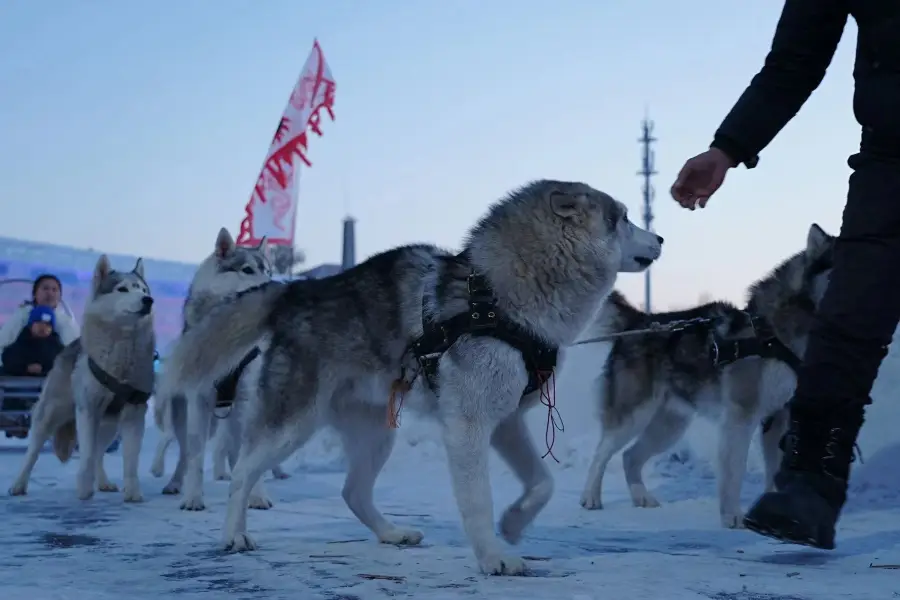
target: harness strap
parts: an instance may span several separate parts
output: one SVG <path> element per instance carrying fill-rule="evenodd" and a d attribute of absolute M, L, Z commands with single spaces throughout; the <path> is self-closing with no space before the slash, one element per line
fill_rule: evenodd
<path fill-rule="evenodd" d="M 88 366 L 92 374 L 101 385 L 114 394 L 114 398 L 108 409 L 108 412 L 117 413 L 121 411 L 127 403 L 134 405 L 147 403 L 152 393 L 140 390 L 126 383 L 121 382 L 100 367 L 98 363 L 92 358 L 88 356 Z"/>
<path fill-rule="evenodd" d="M 236 368 L 229 373 L 226 377 L 215 384 L 216 396 L 216 408 L 222 408 L 229 407 L 233 404 L 237 394 L 237 386 L 240 378 L 247 366 L 261 354 L 259 347 L 254 347 L 241 361 Z"/>
<path fill-rule="evenodd" d="M 506 343 L 521 353 L 529 374 L 529 381 L 523 392 L 523 396 L 539 389 L 546 381 L 555 368 L 558 357 L 558 350 L 547 344 L 517 324 L 499 313 L 493 293 L 486 278 L 472 271 L 467 278 L 469 301 L 469 311 L 439 322 L 429 319 L 424 320 L 423 334 L 411 344 L 411 351 L 416 358 L 430 386 L 434 388 L 439 358 L 463 335 L 467 334 L 477 337 L 491 337 Z"/>

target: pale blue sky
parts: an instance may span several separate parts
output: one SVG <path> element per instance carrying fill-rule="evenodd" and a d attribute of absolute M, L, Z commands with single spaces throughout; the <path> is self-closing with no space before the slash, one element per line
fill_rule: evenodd
<path fill-rule="evenodd" d="M 654 271 L 656 307 L 689 305 L 702 293 L 742 301 L 746 286 L 803 244 L 811 220 L 836 232 L 846 191 L 846 157 L 858 147 L 858 128 L 852 116 L 852 62 L 857 28 L 851 20 L 825 83 L 762 158 L 757 170 L 734 172 L 706 211 L 679 210 L 667 191 L 683 160 L 706 148 L 718 123 L 763 62 L 781 6 L 781 1 L 661 0 L 602 1 L 580 0 L 263 0 L 4 0 L 0 12 L 0 235 L 193 262 L 207 255 L 220 225 L 236 232 L 272 133 L 315 36 L 320 40 L 337 83 L 336 122 L 325 122 L 325 137 L 311 139 L 312 168 L 302 172 L 297 236 L 311 264 L 338 260 L 342 217 L 348 211 L 358 218 L 358 258 L 400 243 L 425 240 L 454 248 L 488 204 L 509 189 L 535 178 L 581 179 L 623 200 L 640 219 L 639 126 L 647 106 L 658 133 L 655 229 L 667 238 L 663 255 Z M 637 302 L 642 298 L 643 277 L 626 274 L 618 286 Z"/>

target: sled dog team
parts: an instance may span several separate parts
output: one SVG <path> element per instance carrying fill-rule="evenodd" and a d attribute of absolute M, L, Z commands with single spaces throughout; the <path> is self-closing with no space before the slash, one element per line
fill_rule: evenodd
<path fill-rule="evenodd" d="M 513 575 L 526 572 L 525 560 L 509 551 L 552 497 L 554 480 L 525 426 L 524 413 L 538 403 L 549 377 L 574 343 L 600 337 L 611 351 L 598 366 L 597 405 L 603 427 L 580 502 L 587 509 L 602 509 L 602 481 L 609 460 L 623 448 L 624 473 L 635 506 L 659 506 L 642 479 L 643 465 L 678 442 L 698 412 L 720 424 L 718 492 L 721 523 L 729 528 L 741 527 L 740 491 L 753 432 L 760 430 L 767 484 L 772 487 L 798 355 L 802 355 L 815 308 L 827 284 L 834 238 L 812 224 L 805 247 L 750 288 L 746 308 L 718 301 L 681 312 L 645 314 L 613 290 L 618 273 L 641 272 L 661 256 L 663 238 L 633 225 L 623 204 L 584 183 L 541 180 L 524 185 L 494 204 L 470 231 L 459 254 L 421 243 L 390 249 L 326 280 L 273 281 L 265 241 L 257 248 L 238 247 L 227 230 L 220 230 L 213 253 L 197 268 L 184 305 L 184 329 L 154 381 L 153 297 L 139 259 L 131 272 L 115 271 L 103 255 L 96 265 L 81 336 L 59 355 L 33 410 L 31 436 L 23 466 L 9 493 L 23 496 L 42 447 L 51 438 L 56 456 L 65 463 L 78 445 L 77 497 L 88 500 L 96 491 L 117 491 L 104 470 L 104 449 L 118 432 L 122 439 L 124 501 L 141 502 L 138 465 L 148 401 L 153 394 L 155 423 L 164 433 L 151 472 L 161 477 L 166 446 L 177 438 L 180 456 L 164 494 L 181 494 L 181 509 L 204 510 L 204 459 L 207 441 L 215 441 L 215 479 L 231 479 L 221 545 L 232 552 L 256 549 L 247 527 L 247 508 L 271 508 L 262 477 L 267 470 L 286 478 L 279 465 L 322 427 L 331 426 L 342 439 L 348 467 L 342 496 L 353 514 L 384 544 L 419 544 L 424 533 L 392 523 L 375 505 L 372 488 L 393 447 L 396 429 L 386 423 L 399 407 L 437 420 L 445 444 L 451 484 L 466 535 L 483 573 Z M 492 447 L 522 483 L 522 493 L 494 522 L 488 462 Z"/>

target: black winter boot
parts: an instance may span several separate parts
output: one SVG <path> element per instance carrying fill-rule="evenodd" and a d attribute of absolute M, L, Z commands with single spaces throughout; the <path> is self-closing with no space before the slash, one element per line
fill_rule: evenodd
<path fill-rule="evenodd" d="M 863 421 L 864 403 L 840 404 L 825 410 L 823 406 L 810 406 L 808 402 L 801 404 L 794 400 L 791 407 L 791 420 L 789 429 L 782 441 L 783 459 L 775 480 L 776 491 L 763 494 L 747 513 L 744 522 L 746 528 L 762 535 L 786 542 L 830 550 L 835 548 L 835 527 L 846 498 L 850 467 L 854 459 L 855 442 Z"/>

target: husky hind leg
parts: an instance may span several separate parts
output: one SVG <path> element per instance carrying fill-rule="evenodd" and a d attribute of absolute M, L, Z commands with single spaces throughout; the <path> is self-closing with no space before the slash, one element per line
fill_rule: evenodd
<path fill-rule="evenodd" d="M 32 422 L 29 434 L 28 447 L 22 467 L 19 474 L 9 490 L 9 494 L 15 496 L 26 494 L 31 474 L 45 444 L 51 437 L 55 438 L 57 430 L 65 428 L 66 443 L 60 442 L 67 448 L 57 448 L 58 458 L 62 461 L 67 460 L 71 452 L 69 446 L 73 445 L 68 438 L 75 435 L 75 424 L 68 421 L 74 417 L 72 409 L 53 411 L 54 407 L 47 405 L 52 399 L 45 400 L 42 398 L 32 411 Z M 66 454 L 60 455 L 64 449 Z"/>
<path fill-rule="evenodd" d="M 377 478 L 391 454 L 395 439 L 395 430 L 384 424 L 384 409 L 361 403 L 349 406 L 332 423 L 339 432 L 348 463 L 348 470 L 342 492 L 342 497 L 352 513 L 384 543 L 399 545 L 418 545 L 424 537 L 420 530 L 400 527 L 386 519 L 373 503 L 374 487 Z"/>
<path fill-rule="evenodd" d="M 176 495 L 180 493 L 182 488 L 188 460 L 187 444 L 186 401 L 184 395 L 176 395 L 170 401 L 172 433 L 178 442 L 179 450 L 177 463 L 170 480 L 161 492 L 166 495 Z"/>
<path fill-rule="evenodd" d="M 123 472 L 123 498 L 125 502 L 143 502 L 138 473 L 140 452 L 145 428 L 145 419 L 147 408 L 146 402 L 140 404 L 126 405 L 121 414 L 119 423 L 122 440 Z"/>
<path fill-rule="evenodd" d="M 162 435 L 159 440 L 156 449 L 150 472 L 154 477 L 161 478 L 165 472 L 165 455 L 170 445 L 175 439 L 172 420 L 172 399 L 155 397 L 153 401 L 154 405 L 154 419 L 158 429 Z"/>
<path fill-rule="evenodd" d="M 236 454 L 232 447 L 237 447 L 237 432 L 234 431 L 235 427 L 239 428 L 237 415 L 230 414 L 224 417 L 217 415 L 213 410 L 213 417 L 211 421 L 214 431 L 211 436 L 213 465 L 213 479 L 219 481 L 225 481 L 230 479 L 229 469 L 225 466 L 232 454 Z M 233 469 L 233 461 L 229 466 Z"/>
<path fill-rule="evenodd" d="M 540 456 L 525 425 L 522 412 L 518 411 L 513 415 L 499 424 L 491 436 L 491 444 L 525 487 L 522 495 L 505 510 L 500 522 L 500 531 L 505 540 L 511 544 L 517 544 L 521 539 L 522 534 L 551 499 L 554 487 L 552 475 Z"/>
<path fill-rule="evenodd" d="M 610 460 L 645 428 L 653 416 L 656 406 L 647 406 L 627 415 L 611 415 L 604 411 L 602 417 L 602 433 L 593 458 L 582 494 L 580 502 L 583 507 L 589 510 L 602 509 L 602 484 L 604 475 Z"/>
<path fill-rule="evenodd" d="M 175 436 L 168 432 L 162 432 L 164 433 L 158 442 L 150 471 L 153 476 L 160 479 L 165 473 L 165 455 L 171 443 L 175 441 Z"/>
<path fill-rule="evenodd" d="M 765 492 L 775 491 L 774 479 L 782 458 L 782 452 L 779 445 L 782 438 L 786 432 L 788 427 L 789 414 L 787 409 L 780 409 L 768 419 L 760 429 L 760 442 L 765 472 Z"/>
<path fill-rule="evenodd" d="M 281 463 L 272 469 L 272 474 L 275 479 L 281 479 L 281 480 L 289 478 L 290 476 L 283 468 Z"/>
<path fill-rule="evenodd" d="M 98 446 L 101 450 L 95 454 L 95 473 L 97 484 L 97 491 L 104 492 L 119 492 L 119 487 L 110 481 L 104 466 L 105 450 L 112 442 L 115 438 L 118 428 L 118 423 L 112 419 L 102 418 L 100 424 L 97 436 Z"/>
<path fill-rule="evenodd" d="M 637 507 L 652 508 L 661 506 L 658 500 L 647 490 L 642 477 L 643 469 L 648 460 L 666 451 L 682 438 L 693 419 L 694 413 L 686 407 L 680 407 L 670 400 L 659 409 L 634 444 L 625 451 L 622 456 L 625 477 L 633 503 Z"/>
<path fill-rule="evenodd" d="M 187 419 L 187 469 L 183 501 L 180 507 L 184 510 L 195 511 L 204 510 L 203 485 L 205 454 L 212 414 L 213 398 L 213 389 L 197 389 L 186 395 Z"/>
<path fill-rule="evenodd" d="M 238 461 L 233 471 L 229 489 L 229 497 L 226 518 L 222 537 L 224 550 L 230 552 L 240 552 L 254 550 L 258 547 L 247 531 L 247 516 L 251 495 L 258 489 L 257 485 L 264 472 L 288 457 L 308 440 L 315 431 L 315 417 L 311 414 L 300 422 L 293 421 L 265 426 L 245 436 L 241 447 Z"/>

